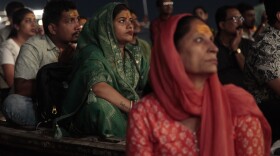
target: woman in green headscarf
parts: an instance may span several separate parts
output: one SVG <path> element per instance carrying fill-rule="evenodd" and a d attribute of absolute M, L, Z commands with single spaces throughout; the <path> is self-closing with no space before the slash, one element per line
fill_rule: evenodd
<path fill-rule="evenodd" d="M 140 46 L 135 46 L 127 43 L 132 42 L 133 36 L 133 27 L 131 21 L 132 20 L 130 12 L 126 5 L 119 3 L 109 3 L 98 11 L 93 18 L 88 21 L 84 26 L 78 41 L 78 48 L 79 52 L 76 59 L 75 73 L 69 87 L 69 91 L 62 106 L 62 114 L 69 114 L 81 106 L 77 114 L 70 119 L 70 124 L 69 128 L 70 132 L 80 135 L 97 135 L 103 137 L 117 137 L 124 138 L 126 133 L 127 118 L 127 114 L 130 110 L 134 101 L 139 100 L 139 94 L 146 84 L 149 66 L 149 56 L 143 56 L 150 54 L 142 52 Z"/>

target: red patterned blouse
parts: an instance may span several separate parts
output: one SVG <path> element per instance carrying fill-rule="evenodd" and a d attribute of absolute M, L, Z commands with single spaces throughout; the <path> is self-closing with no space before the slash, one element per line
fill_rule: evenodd
<path fill-rule="evenodd" d="M 158 102 L 153 96 L 147 96 L 138 103 L 133 109 L 129 121 L 127 140 L 127 155 L 132 156 L 168 156 L 172 155 L 177 156 L 199 156 L 199 132 L 192 132 L 189 128 L 178 122 L 170 118 L 168 115 Z M 249 115 L 245 116 L 236 117 L 234 126 L 235 130 L 234 138 L 236 155 L 239 156 L 264 156 L 264 143 L 263 134 L 259 120 L 255 117 Z"/>

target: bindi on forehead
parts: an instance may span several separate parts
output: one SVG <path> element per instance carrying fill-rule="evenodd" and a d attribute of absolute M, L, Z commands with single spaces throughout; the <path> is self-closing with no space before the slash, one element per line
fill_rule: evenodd
<path fill-rule="evenodd" d="M 126 18 L 127 19 L 132 18 L 131 13 L 127 10 L 123 10 L 125 11 L 121 11 L 117 16 L 119 18 Z"/>
<path fill-rule="evenodd" d="M 200 24 L 197 24 L 195 28 L 197 32 L 203 34 L 208 35 L 212 35 L 212 31 L 210 29 L 207 25 L 200 23 L 202 24 L 198 23 Z"/>
<path fill-rule="evenodd" d="M 66 13 L 71 17 L 75 17 L 79 16 L 79 14 L 77 10 L 70 10 Z"/>

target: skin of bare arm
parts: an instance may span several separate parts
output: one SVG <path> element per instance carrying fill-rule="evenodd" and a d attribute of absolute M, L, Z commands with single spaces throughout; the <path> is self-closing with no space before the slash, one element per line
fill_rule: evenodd
<path fill-rule="evenodd" d="M 94 94 L 98 97 L 102 98 L 106 100 L 112 104 L 116 106 L 120 109 L 126 112 L 129 112 L 131 108 L 130 103 L 130 101 L 124 97 L 117 91 L 111 86 L 104 82 L 101 82 L 94 85 L 93 84 L 92 90 Z"/>

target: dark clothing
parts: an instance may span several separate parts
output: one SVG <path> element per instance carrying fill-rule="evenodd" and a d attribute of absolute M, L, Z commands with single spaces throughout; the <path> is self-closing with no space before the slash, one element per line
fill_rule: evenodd
<path fill-rule="evenodd" d="M 164 24 L 167 20 L 168 19 L 164 20 L 159 17 L 155 19 L 151 22 L 150 29 L 151 41 L 153 45 L 154 43 L 154 42 L 161 32 L 162 30 L 160 29 L 162 24 Z"/>
<path fill-rule="evenodd" d="M 218 59 L 218 75 L 221 83 L 224 84 L 230 84 L 230 83 L 234 84 L 243 88 L 245 88 L 243 80 L 244 80 L 244 76 L 243 72 L 240 68 L 236 59 L 235 55 L 236 55 L 232 50 L 227 47 L 226 48 L 216 36 L 215 41 L 216 46 L 219 48 L 219 51 L 217 55 Z M 242 39 L 239 46 L 244 56 L 246 57 L 248 51 L 250 46 L 252 43 L 253 42 L 247 39 Z"/>
<path fill-rule="evenodd" d="M 280 39 L 280 31 L 272 27 L 268 26 L 264 31 L 257 36 L 251 50 L 249 51 L 250 53 L 249 57 L 246 58 L 245 67 L 244 65 L 245 82 L 247 89 L 255 98 L 258 103 L 267 102 L 271 100 L 274 101 L 280 101 L 280 97 L 272 88 L 267 85 L 267 83 L 275 79 L 280 78 L 280 63 L 279 65 L 280 59 L 279 41 Z"/>
<path fill-rule="evenodd" d="M 272 142 L 274 142 L 280 139 L 280 128 L 279 119 L 280 101 L 278 100 L 269 100 L 271 101 L 263 102 L 259 104 L 258 105 L 260 109 L 264 115 L 271 127 L 272 133 Z"/>
<path fill-rule="evenodd" d="M 244 68 L 245 78 L 245 83 L 248 90 L 255 98 L 257 102 L 259 107 L 267 119 L 271 127 L 272 131 L 272 140 L 273 142 L 280 139 L 280 125 L 279 121 L 280 105 L 280 97 L 267 83 L 280 77 L 280 69 L 279 71 L 280 66 L 279 61 L 280 63 L 280 52 L 279 47 L 280 35 L 280 31 L 268 25 L 263 32 L 256 36 L 255 41 L 252 46 L 252 49 L 248 52 L 250 53 L 246 59 Z"/>

